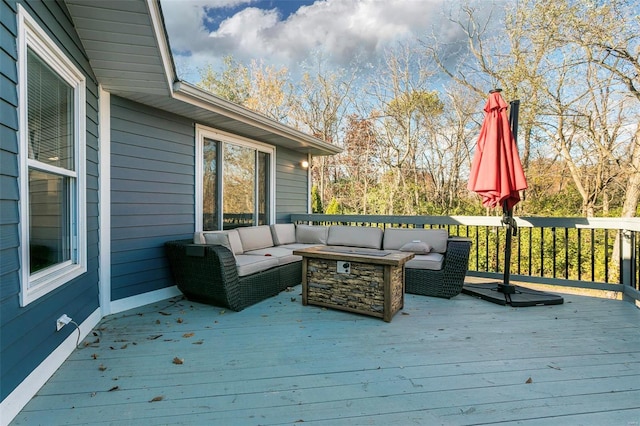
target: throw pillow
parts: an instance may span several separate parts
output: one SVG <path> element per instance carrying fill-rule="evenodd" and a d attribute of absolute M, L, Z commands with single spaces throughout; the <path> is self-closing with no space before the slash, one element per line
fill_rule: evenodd
<path fill-rule="evenodd" d="M 416 254 L 426 254 L 430 253 L 432 249 L 430 245 L 424 242 L 418 241 L 413 241 L 403 245 L 400 249 L 400 251 L 408 252 L 412 252 Z"/>

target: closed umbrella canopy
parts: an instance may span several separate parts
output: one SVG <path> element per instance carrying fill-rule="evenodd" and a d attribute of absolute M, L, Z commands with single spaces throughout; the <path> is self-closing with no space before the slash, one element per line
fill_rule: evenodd
<path fill-rule="evenodd" d="M 486 113 L 482 126 L 472 164 L 468 189 L 479 194 L 482 199 L 482 204 L 487 207 L 501 206 L 510 211 L 520 200 L 519 191 L 527 188 L 526 180 L 506 111 L 508 105 L 502 98 L 498 90 L 490 94 L 484 109 Z"/>
<path fill-rule="evenodd" d="M 504 255 L 504 267 L 503 282 L 497 283 L 497 287 L 492 284 L 464 284 L 462 292 L 500 305 L 523 306 L 554 305 L 563 303 L 562 297 L 510 284 L 511 244 L 511 237 L 516 235 L 517 224 L 513 216 L 513 208 L 520 200 L 519 191 L 528 188 L 517 150 L 514 133 L 517 133 L 517 117 L 519 101 L 512 101 L 512 116 L 513 120 L 511 124 L 506 112 L 508 106 L 497 89 L 490 92 L 488 101 L 484 109 L 486 113 L 473 159 L 468 188 L 481 196 L 483 205 L 487 207 L 502 207 L 503 211 L 502 223 L 508 226 Z M 513 123 L 514 129 L 510 128 Z"/>

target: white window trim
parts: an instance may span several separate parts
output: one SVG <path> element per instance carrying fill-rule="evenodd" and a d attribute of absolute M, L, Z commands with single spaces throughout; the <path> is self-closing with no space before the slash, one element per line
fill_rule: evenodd
<path fill-rule="evenodd" d="M 86 272 L 87 267 L 86 220 L 86 173 L 85 168 L 86 160 L 86 79 L 82 73 L 28 13 L 18 4 L 18 81 L 19 103 L 19 126 L 20 196 L 21 286 L 20 300 L 23 307 Z M 28 124 L 27 113 L 27 47 L 31 48 L 44 61 L 63 79 L 74 88 L 74 131 L 75 139 L 74 144 L 75 172 L 71 173 L 53 166 L 44 165 L 28 158 L 28 139 L 26 129 Z M 31 275 L 29 264 L 29 183 L 28 172 L 31 164 L 38 164 L 38 168 L 73 177 L 75 181 L 74 198 L 72 202 L 71 221 L 72 247 L 75 247 L 75 258 L 71 261 L 65 262 Z"/>
<path fill-rule="evenodd" d="M 208 127 L 202 125 L 196 124 L 195 173 L 195 231 L 200 232 L 203 228 L 203 220 L 202 216 L 203 202 L 202 194 L 203 190 L 202 186 L 203 172 L 202 162 L 203 154 L 203 143 L 205 138 L 214 140 L 223 143 L 229 143 L 247 147 L 270 154 L 269 210 L 269 217 L 267 221 L 270 224 L 274 223 L 275 211 L 275 199 L 276 151 L 274 146 Z"/>

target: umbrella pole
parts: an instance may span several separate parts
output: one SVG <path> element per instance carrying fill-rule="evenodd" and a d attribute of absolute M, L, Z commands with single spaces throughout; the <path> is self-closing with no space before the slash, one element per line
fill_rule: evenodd
<path fill-rule="evenodd" d="M 503 283 L 499 284 L 497 290 L 505 295 L 506 302 L 510 303 L 510 295 L 516 293 L 516 287 L 510 284 L 510 272 L 512 236 L 517 235 L 517 225 L 513 216 L 513 211 L 508 208 L 507 201 L 503 201 L 503 214 L 502 223 L 508 226 L 506 234 L 505 261 L 503 276 Z"/>
<path fill-rule="evenodd" d="M 505 262 L 503 274 L 503 283 L 498 285 L 498 289 L 497 290 L 505 295 L 505 301 L 510 304 L 511 300 L 510 295 L 516 293 L 516 287 L 510 284 L 510 272 L 512 236 L 517 235 L 517 225 L 513 217 L 513 210 L 508 208 L 506 199 L 503 203 L 503 216 L 502 223 L 508 226 L 506 237 L 505 258 Z M 519 113 L 519 100 L 514 100 L 510 102 L 509 117 L 509 122 L 514 140 L 517 144 L 518 121 Z"/>

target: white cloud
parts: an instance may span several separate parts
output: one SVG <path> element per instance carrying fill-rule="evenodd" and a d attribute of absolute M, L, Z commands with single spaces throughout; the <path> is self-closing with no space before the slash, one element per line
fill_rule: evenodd
<path fill-rule="evenodd" d="M 224 56 L 231 55 L 240 62 L 246 62 L 254 58 L 262 58 L 267 62 L 292 68 L 308 57 L 311 52 L 320 52 L 335 64 L 346 65 L 355 58 L 371 61 L 387 47 L 399 41 L 413 41 L 426 38 L 436 24 L 443 37 L 453 39 L 461 35 L 454 25 L 443 27 L 448 12 L 459 0 L 450 0 L 446 3 L 442 0 L 319 0 L 308 6 L 304 6 L 284 20 L 276 9 L 264 10 L 250 6 L 250 0 L 193 0 L 187 1 L 163 0 L 162 5 L 171 44 L 181 77 L 190 80 L 198 77 L 195 71 L 208 64 L 217 65 Z M 249 7 L 223 20 L 212 33 L 205 28 L 206 11 L 225 13 L 225 7 L 246 3 Z"/>

